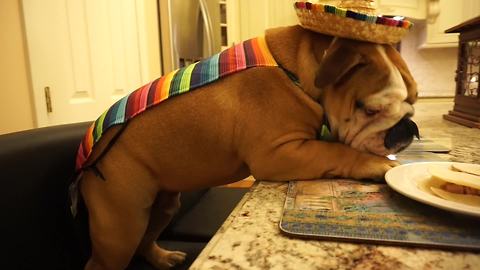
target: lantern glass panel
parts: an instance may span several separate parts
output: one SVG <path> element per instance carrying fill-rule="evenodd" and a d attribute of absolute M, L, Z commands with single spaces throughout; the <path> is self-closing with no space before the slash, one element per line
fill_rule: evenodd
<path fill-rule="evenodd" d="M 463 57 L 464 61 L 465 74 L 462 81 L 462 92 L 464 96 L 474 97 L 478 97 L 479 94 L 478 91 L 480 76 L 480 39 L 472 40 L 464 43 Z"/>

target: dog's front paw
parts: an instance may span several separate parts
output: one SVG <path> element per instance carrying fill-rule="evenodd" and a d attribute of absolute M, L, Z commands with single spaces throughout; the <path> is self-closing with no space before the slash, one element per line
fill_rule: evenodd
<path fill-rule="evenodd" d="M 160 258 L 162 263 L 166 264 L 169 267 L 173 267 L 184 262 L 186 257 L 186 253 L 178 251 L 169 251 L 165 250 L 165 253 L 163 257 L 161 258 Z"/>
<path fill-rule="evenodd" d="M 370 154 L 362 154 L 357 160 L 353 166 L 351 172 L 351 177 L 355 179 L 372 179 L 378 181 L 383 181 L 386 172 L 392 168 L 400 165 L 398 162 L 390 160 L 386 157 L 378 156 Z"/>
<path fill-rule="evenodd" d="M 186 253 L 178 251 L 170 251 L 162 248 L 155 244 L 153 244 L 150 250 L 146 251 L 144 255 L 146 260 L 150 262 L 156 269 L 169 269 L 184 262 L 186 257 Z"/>

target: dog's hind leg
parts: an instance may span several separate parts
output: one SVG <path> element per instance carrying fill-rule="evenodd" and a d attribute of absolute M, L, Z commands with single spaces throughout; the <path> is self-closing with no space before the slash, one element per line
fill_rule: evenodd
<path fill-rule="evenodd" d="M 92 252 L 91 257 L 87 263 L 85 269 L 90 270 L 96 269 L 109 270 L 125 269 L 128 265 L 136 250 L 147 228 L 151 206 L 155 199 L 156 192 L 148 192 L 148 187 L 139 183 L 139 181 L 131 181 L 128 179 L 129 175 L 115 174 L 109 174 L 106 181 L 102 180 L 91 171 L 86 171 L 80 183 L 80 188 L 83 198 L 88 209 L 90 235 L 92 248 Z"/>
<path fill-rule="evenodd" d="M 147 230 L 137 251 L 138 254 L 142 256 L 157 269 L 162 269 L 169 268 L 181 263 L 185 260 L 186 254 L 179 251 L 168 251 L 158 246 L 156 242 L 160 234 L 168 224 L 173 216 L 177 211 L 180 206 L 180 193 L 176 192 L 159 192 L 151 210 L 150 219 Z"/>

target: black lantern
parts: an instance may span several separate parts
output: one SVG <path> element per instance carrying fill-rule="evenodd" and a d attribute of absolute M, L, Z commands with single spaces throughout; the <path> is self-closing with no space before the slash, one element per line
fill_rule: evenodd
<path fill-rule="evenodd" d="M 453 111 L 449 111 L 448 115 L 444 115 L 445 119 L 470 127 L 480 128 L 480 95 L 479 91 L 480 69 L 480 16 L 479 16 L 445 31 L 447 33 L 460 33 L 458 51 L 458 65 L 456 73 L 456 84 L 455 103 Z"/>

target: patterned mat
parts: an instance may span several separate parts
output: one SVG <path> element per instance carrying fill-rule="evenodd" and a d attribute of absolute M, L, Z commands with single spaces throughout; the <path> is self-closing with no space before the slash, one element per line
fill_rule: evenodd
<path fill-rule="evenodd" d="M 280 226 L 281 230 L 290 235 L 331 240 L 353 241 L 355 242 L 408 245 L 475 250 L 480 250 L 480 220 L 440 210 L 407 198 L 393 191 L 385 184 L 345 180 L 319 180 L 315 181 L 290 181 Z"/>

